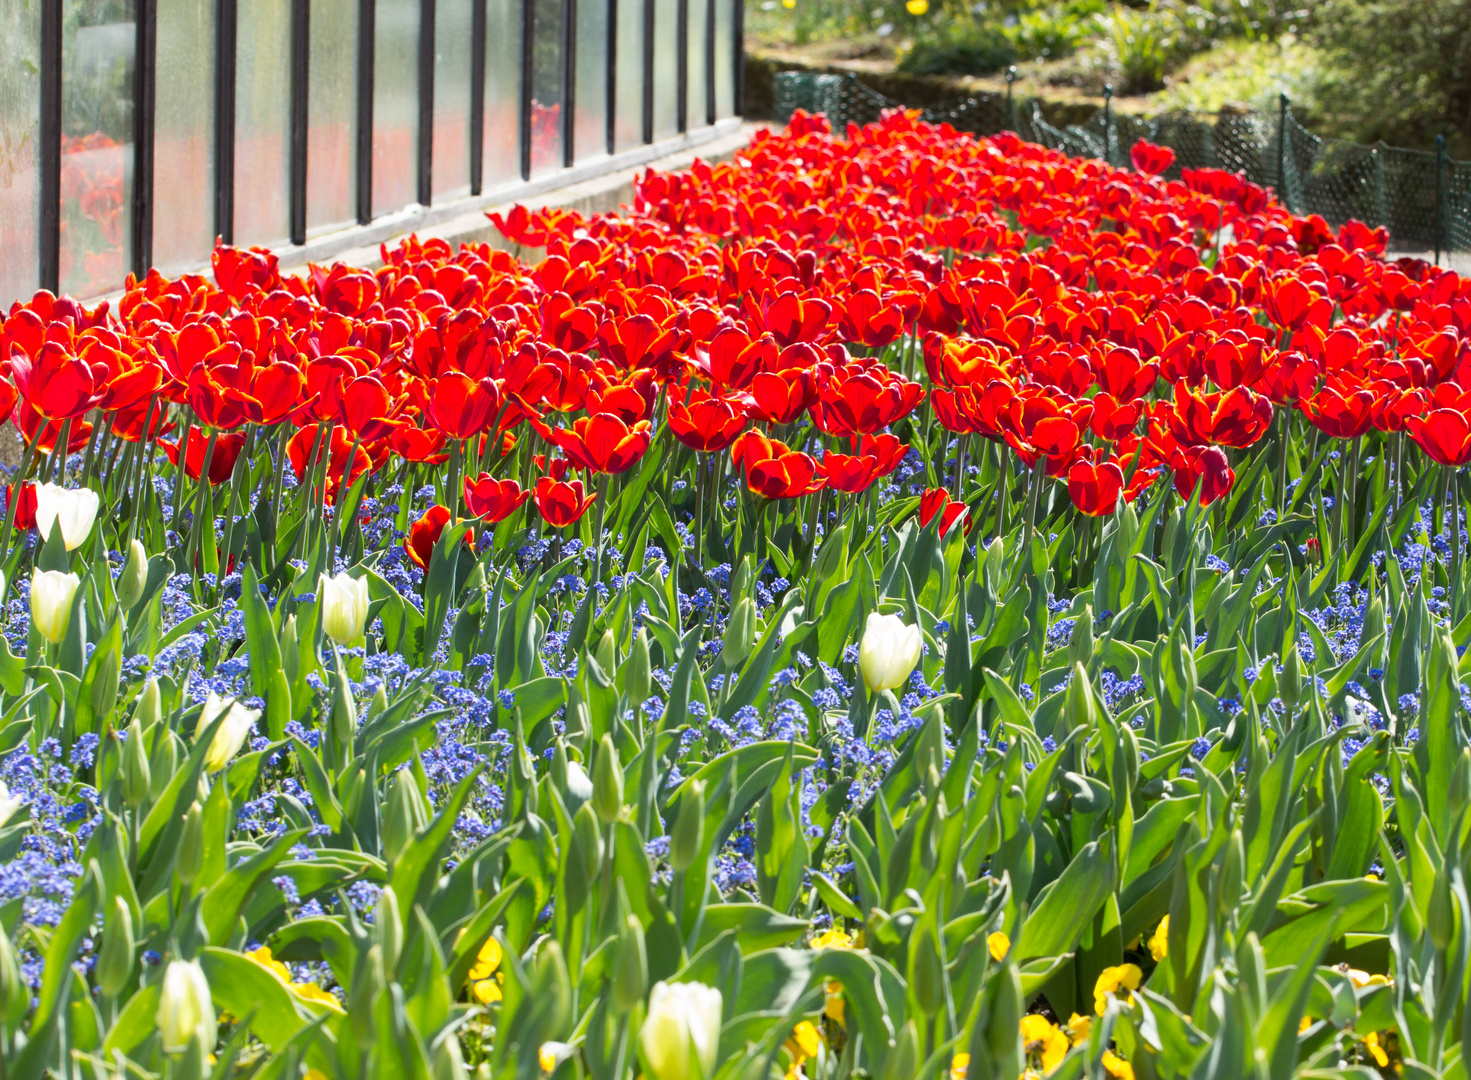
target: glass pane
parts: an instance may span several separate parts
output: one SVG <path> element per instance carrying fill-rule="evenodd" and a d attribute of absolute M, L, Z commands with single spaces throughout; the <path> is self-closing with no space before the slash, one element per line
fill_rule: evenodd
<path fill-rule="evenodd" d="M 437 0 L 435 19 L 434 125 L 432 159 L 433 194 L 436 200 L 468 194 L 470 189 L 469 156 L 470 85 L 473 20 L 473 0 Z"/>
<path fill-rule="evenodd" d="M 534 175 L 562 167 L 561 118 L 562 0 L 534 0 L 533 30 L 532 117 L 532 171 Z"/>
<path fill-rule="evenodd" d="M 417 201 L 418 79 L 418 46 L 421 9 L 418 0 L 378 0 L 376 8 L 372 206 L 375 218 Z"/>
<path fill-rule="evenodd" d="M 522 46 L 522 0 L 487 0 L 487 25 L 483 149 L 483 191 L 520 179 L 520 90 Z"/>
<path fill-rule="evenodd" d="M 643 76 L 645 9 L 644 0 L 616 0 L 616 51 L 617 55 L 615 96 L 615 148 L 620 150 L 643 143 L 644 80 Z"/>
<path fill-rule="evenodd" d="M 655 140 L 677 134 L 678 18 L 678 0 L 654 0 L 654 45 L 653 132 Z"/>
<path fill-rule="evenodd" d="M 574 156 L 580 162 L 607 155 L 607 100 L 606 83 L 608 40 L 608 0 L 577 0 Z"/>
<path fill-rule="evenodd" d="M 707 31 L 709 24 L 709 0 L 688 0 L 688 31 L 687 42 L 688 70 L 686 120 L 687 131 L 708 125 L 708 73 L 709 69 Z"/>
<path fill-rule="evenodd" d="M 310 13 L 308 97 L 307 232 L 321 232 L 356 220 L 356 146 L 359 0 L 312 0 Z M 379 27 L 387 4 L 379 4 Z M 289 0 L 276 0 L 289 11 Z M 289 44 L 283 62 L 289 64 Z M 248 0 L 252 7 L 261 0 Z M 242 22 L 246 8 L 241 6 Z"/>
<path fill-rule="evenodd" d="M 734 115 L 735 86 L 734 63 L 734 0 L 715 0 L 715 14 L 714 69 L 716 117 L 721 119 Z"/>
<path fill-rule="evenodd" d="M 247 16 L 237 18 L 237 56 L 233 234 L 236 244 L 276 244 L 289 235 L 289 165 L 291 0 L 251 0 Z"/>
<path fill-rule="evenodd" d="M 66 0 L 63 12 L 63 134 L 62 138 L 60 283 L 62 292 L 85 297 L 120 287 L 131 256 L 130 215 L 133 181 L 135 6 L 133 0 Z"/>
<path fill-rule="evenodd" d="M 215 80 L 214 55 L 215 49 L 214 0 L 157 0 L 155 100 L 152 261 L 163 273 L 172 274 L 206 265 L 215 235 L 214 112 Z"/>
<path fill-rule="evenodd" d="M 0 54 L 0 308 L 7 309 L 14 299 L 28 299 L 38 286 L 39 174 L 36 154 L 39 132 L 39 0 L 0 0 L 0 39 L 6 43 Z"/>

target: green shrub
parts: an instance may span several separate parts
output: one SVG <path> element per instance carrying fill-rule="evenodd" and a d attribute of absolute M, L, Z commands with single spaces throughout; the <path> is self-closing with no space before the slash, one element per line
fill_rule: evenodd
<path fill-rule="evenodd" d="M 900 58 L 897 69 L 914 74 L 988 74 L 1002 70 L 1018 58 L 1017 49 L 1000 25 L 994 22 L 974 23 L 967 21 L 951 21 L 934 33 L 920 38 L 911 49 Z"/>

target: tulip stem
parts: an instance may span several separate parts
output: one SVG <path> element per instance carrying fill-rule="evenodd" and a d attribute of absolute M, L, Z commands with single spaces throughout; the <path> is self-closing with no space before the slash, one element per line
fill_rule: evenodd
<path fill-rule="evenodd" d="M 53 445 L 51 456 L 45 471 L 46 475 L 58 483 L 62 480 L 64 472 L 66 449 L 69 443 L 72 422 L 71 418 L 67 418 L 63 423 L 57 438 Z"/>
<path fill-rule="evenodd" d="M 1288 469 L 1288 460 L 1290 444 L 1290 430 L 1291 412 L 1284 408 L 1280 412 L 1279 458 L 1277 492 L 1277 518 L 1280 523 L 1285 514 L 1286 504 L 1286 492 Z"/>
<path fill-rule="evenodd" d="M 186 565 L 193 571 L 195 557 L 198 553 L 204 527 L 205 502 L 211 464 L 218 437 L 218 431 L 211 429 L 204 453 L 197 487 L 194 519 L 192 523 L 186 548 Z M 211 541 L 213 543 L 213 523 L 209 522 Z"/>
<path fill-rule="evenodd" d="M 996 489 L 996 502 L 994 532 L 997 539 L 1004 535 L 1005 513 L 1009 501 L 1010 455 L 1006 447 L 998 445 L 998 449 L 1001 460 L 999 473 Z"/>
<path fill-rule="evenodd" d="M 18 506 L 23 486 L 35 461 L 36 447 L 34 443 L 27 443 L 20 467 L 13 475 L 13 479 L 7 502 L 3 533 L 0 537 L 0 564 L 4 561 L 12 534 Z"/>
<path fill-rule="evenodd" d="M 1035 533 L 1036 517 L 1040 500 L 1040 492 L 1045 479 L 1046 457 L 1040 456 L 1032 471 L 1029 486 L 1025 541 L 1023 559 L 1030 560 L 1030 553 Z M 1023 565 L 1031 565 L 1027 560 Z"/>

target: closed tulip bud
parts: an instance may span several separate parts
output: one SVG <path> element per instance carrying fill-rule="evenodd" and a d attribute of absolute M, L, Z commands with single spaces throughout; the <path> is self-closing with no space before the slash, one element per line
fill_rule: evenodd
<path fill-rule="evenodd" d="M 182 1052 L 196 1035 L 205 1046 L 214 1046 L 217 1026 L 209 985 L 202 969 L 196 961 L 173 960 L 168 964 L 161 983 L 155 1021 L 166 1052 Z"/>
<path fill-rule="evenodd" d="M 149 759 L 151 779 L 149 792 L 151 797 L 156 799 L 161 795 L 177 770 L 180 754 L 180 741 L 168 728 L 161 728 L 155 737 L 153 749 Z"/>
<path fill-rule="evenodd" d="M 161 691 L 157 678 L 150 678 L 139 697 L 135 713 L 135 718 L 141 727 L 146 731 L 155 723 L 162 719 L 162 706 Z"/>
<path fill-rule="evenodd" d="M 630 700 L 636 705 L 640 704 L 648 698 L 651 686 L 650 660 L 647 631 L 641 629 L 634 639 L 625 668 L 625 690 Z"/>
<path fill-rule="evenodd" d="M 50 538 L 54 525 L 58 530 L 67 551 L 73 551 L 84 543 L 91 531 L 99 509 L 99 494 L 88 488 L 69 490 L 50 483 L 36 485 L 36 527 L 43 540 Z"/>
<path fill-rule="evenodd" d="M 388 707 L 388 700 L 384 683 L 380 683 L 371 700 L 369 708 L 369 716 L 376 718 L 386 714 Z"/>
<path fill-rule="evenodd" d="M 609 734 L 604 734 L 600 740 L 598 752 L 594 765 L 592 805 L 598 817 L 606 824 L 617 819 L 622 809 L 624 781 L 621 762 Z"/>
<path fill-rule="evenodd" d="M 394 971 L 403 946 L 404 934 L 401 912 L 394 888 L 390 884 L 380 891 L 375 908 L 372 933 L 374 942 L 382 949 L 384 969 L 390 973 Z"/>
<path fill-rule="evenodd" d="M 150 793 L 151 777 L 148 755 L 144 745 L 145 739 L 141 725 L 136 716 L 128 729 L 121 756 L 120 774 L 124 799 L 128 806 L 135 809 L 142 805 Z"/>
<path fill-rule="evenodd" d="M 1067 657 L 1072 664 L 1081 664 L 1086 668 L 1092 659 L 1094 648 L 1093 626 L 1094 618 L 1091 605 L 1085 605 L 1084 612 L 1075 619 Z"/>
<path fill-rule="evenodd" d="M 279 636 L 279 645 L 282 661 L 282 670 L 289 684 L 295 684 L 298 675 L 300 659 L 296 617 L 292 614 L 287 616 Z"/>
<path fill-rule="evenodd" d="M 127 558 L 114 586 L 120 607 L 123 612 L 129 612 L 141 599 L 146 582 L 148 569 L 148 560 L 145 548 L 140 540 L 134 539 L 130 544 Z"/>
<path fill-rule="evenodd" d="M 331 577 L 320 575 L 318 600 L 324 633 L 337 645 L 347 646 L 363 636 L 370 603 L 367 577 L 354 579 L 344 572 Z"/>
<path fill-rule="evenodd" d="M 383 818 L 382 835 L 382 850 L 385 861 L 391 864 L 419 831 L 427 825 L 431 815 L 428 804 L 412 771 L 406 768 L 399 770 L 395 777 Z"/>
<path fill-rule="evenodd" d="M 728 671 L 739 667 L 749 655 L 755 642 L 756 624 L 756 605 L 750 597 L 743 596 L 736 603 L 731 612 L 724 635 L 721 659 Z"/>
<path fill-rule="evenodd" d="M 1297 646 L 1294 641 L 1283 658 L 1278 677 L 1279 693 L 1283 703 L 1287 706 L 1289 717 L 1300 699 L 1304 674 L 1299 659 Z"/>
<path fill-rule="evenodd" d="M 682 800 L 672 833 L 669 851 L 669 862 L 676 871 L 682 872 L 690 868 L 698 858 L 702 844 L 705 812 L 704 799 L 704 781 L 694 781 L 689 792 Z"/>
<path fill-rule="evenodd" d="M 202 867 L 203 859 L 204 838 L 203 807 L 197 799 L 192 804 L 183 819 L 183 825 L 175 855 L 175 869 L 180 880 L 187 886 L 195 881 Z"/>
<path fill-rule="evenodd" d="M 130 910 L 121 896 L 115 896 L 104 922 L 101 946 L 96 965 L 98 987 L 107 998 L 114 998 L 123 990 L 133 969 L 135 944 Z"/>
<path fill-rule="evenodd" d="M 909 984 L 914 991 L 915 999 L 925 1016 L 932 1019 L 944 1004 L 944 967 L 935 935 L 932 919 L 926 918 L 911 939 L 908 976 Z"/>
<path fill-rule="evenodd" d="M 605 630 L 598 642 L 593 657 L 603 672 L 611 678 L 615 673 L 617 664 L 616 653 L 616 643 L 612 630 Z"/>
<path fill-rule="evenodd" d="M 919 628 L 905 623 L 900 616 L 869 612 L 859 649 L 859 666 L 866 685 L 871 692 L 895 689 L 904 686 L 921 657 L 922 637 Z"/>
<path fill-rule="evenodd" d="M 1434 877 L 1426 917 L 1426 928 L 1433 943 L 1438 950 L 1445 950 L 1449 945 L 1455 932 L 1455 913 L 1448 871 L 1444 864 Z"/>
<path fill-rule="evenodd" d="M 584 804 L 573 816 L 573 828 L 580 845 L 586 876 L 590 880 L 595 876 L 604 858 L 604 844 L 597 816 L 590 802 Z"/>
<path fill-rule="evenodd" d="M 637 917 L 629 913 L 624 919 L 619 931 L 614 961 L 613 982 L 613 1001 L 615 1010 L 621 1015 L 626 1015 L 642 1002 L 648 985 L 646 944 L 642 926 Z"/>
<path fill-rule="evenodd" d="M 648 1011 L 639 1033 L 639 1044 L 649 1080 L 700 1080 L 714 1073 L 722 1020 L 723 998 L 718 989 L 694 982 L 670 984 L 662 981 L 655 984 L 649 996 Z"/>
<path fill-rule="evenodd" d="M 90 701 L 95 716 L 104 718 L 110 716 L 115 705 L 118 691 L 119 662 L 117 650 L 108 649 L 104 654 L 98 665 L 91 688 Z"/>
<path fill-rule="evenodd" d="M 45 640 L 58 645 L 65 639 L 70 620 L 72 604 L 80 583 L 79 575 L 57 571 L 38 571 L 33 574 L 30 593 L 30 605 L 32 620 L 37 630 Z"/>
<path fill-rule="evenodd" d="M 196 727 L 196 738 L 203 737 L 215 721 L 223 715 L 223 721 L 215 732 L 205 759 L 206 772 L 214 772 L 223 769 L 241 748 L 261 714 L 260 710 L 248 709 L 236 699 L 223 699 L 211 690 Z"/>
<path fill-rule="evenodd" d="M 1244 873 L 1245 863 L 1244 844 L 1242 832 L 1238 829 L 1232 833 L 1222 857 L 1221 867 L 1219 872 L 1218 905 L 1223 917 L 1235 911 L 1245 888 Z"/>

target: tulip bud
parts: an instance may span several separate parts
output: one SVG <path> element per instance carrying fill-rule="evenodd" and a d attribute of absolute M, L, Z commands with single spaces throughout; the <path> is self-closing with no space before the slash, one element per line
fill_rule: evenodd
<path fill-rule="evenodd" d="M 616 643 L 612 630 L 605 630 L 598 642 L 593 657 L 604 673 L 611 678 L 615 673 L 617 664 L 616 653 Z"/>
<path fill-rule="evenodd" d="M 295 614 L 287 615 L 279 637 L 279 645 L 282 661 L 282 670 L 288 684 L 295 684 L 299 671 L 300 656 Z"/>
<path fill-rule="evenodd" d="M 604 844 L 597 816 L 590 802 L 584 804 L 573 816 L 573 831 L 580 845 L 584 864 L 584 870 L 589 881 L 596 875 L 604 857 Z"/>
<path fill-rule="evenodd" d="M 1075 619 L 1069 646 L 1068 657 L 1070 664 L 1081 664 L 1085 669 L 1092 659 L 1094 648 L 1093 626 L 1094 616 L 1091 605 L 1085 605 L 1083 613 Z"/>
<path fill-rule="evenodd" d="M 749 591 L 753 574 L 753 567 L 749 554 L 737 567 L 730 580 L 729 593 L 732 598 L 746 595 Z"/>
<path fill-rule="evenodd" d="M 70 619 L 72 604 L 80 582 L 78 575 L 59 571 L 36 571 L 31 579 L 30 606 L 33 623 L 43 638 L 53 644 L 59 645 L 65 638 Z"/>
<path fill-rule="evenodd" d="M 176 960 L 169 962 L 162 980 L 155 1020 L 165 1051 L 177 1053 L 187 1048 L 196 1036 L 207 1046 L 212 1046 L 215 1040 L 217 1025 L 208 982 L 198 962 Z"/>
<path fill-rule="evenodd" d="M 404 942 L 404 932 L 400 908 L 394 888 L 390 884 L 380 891 L 375 908 L 372 935 L 374 941 L 382 950 L 384 970 L 391 973 L 395 970 Z"/>
<path fill-rule="evenodd" d="M 333 686 L 333 693 L 331 713 L 331 724 L 333 736 L 339 746 L 348 748 L 352 747 L 358 728 L 356 705 L 346 673 L 339 662 Z"/>
<path fill-rule="evenodd" d="M 720 991 L 700 983 L 690 982 L 671 984 L 662 981 L 655 984 L 649 996 L 648 1011 L 639 1032 L 639 1046 L 649 1080 L 693 1080 L 714 1075 L 722 1020 L 723 999 Z M 905 1080 L 912 1080 L 919 1066 L 917 1061 Z"/>
<path fill-rule="evenodd" d="M 933 918 L 926 917 L 911 937 L 908 979 L 921 1010 L 927 1018 L 933 1019 L 944 1003 L 944 976 L 943 963 L 935 936 Z"/>
<path fill-rule="evenodd" d="M 367 577 L 354 578 L 343 572 L 331 577 L 320 575 L 318 601 L 323 631 L 336 645 L 347 646 L 363 636 L 370 603 Z"/>
<path fill-rule="evenodd" d="M 166 788 L 177 769 L 180 756 L 179 748 L 181 744 L 176 735 L 166 727 L 160 727 L 154 739 L 153 749 L 149 761 L 151 779 L 149 793 L 152 798 L 157 799 Z"/>
<path fill-rule="evenodd" d="M 141 725 L 136 715 L 128 729 L 121 756 L 121 777 L 124 799 L 129 807 L 136 809 L 142 805 L 150 793 L 151 777 L 148 756 L 144 745 L 145 739 Z"/>
<path fill-rule="evenodd" d="M 388 700 L 384 683 L 380 683 L 370 703 L 369 710 L 369 717 L 378 718 L 385 714 L 388 708 Z"/>
<path fill-rule="evenodd" d="M 135 944 L 133 933 L 131 912 L 122 897 L 115 896 L 104 923 L 101 946 L 96 966 L 97 982 L 105 997 L 116 998 L 123 990 L 133 969 Z"/>
<path fill-rule="evenodd" d="M 1296 641 L 1289 648 L 1283 658 L 1278 677 L 1279 695 L 1286 708 L 1289 720 L 1293 714 L 1300 698 L 1304 673 L 1299 658 Z"/>
<path fill-rule="evenodd" d="M 131 542 L 127 559 L 115 583 L 115 590 L 120 608 L 125 613 L 131 610 L 141 598 L 146 583 L 148 568 L 148 561 L 146 551 L 141 541 L 135 538 Z"/>
<path fill-rule="evenodd" d="M 118 680 L 120 667 L 118 653 L 115 649 L 108 649 L 99 662 L 91 687 L 90 700 L 94 716 L 102 719 L 110 716 L 116 703 L 118 691 Z"/>
<path fill-rule="evenodd" d="M 613 970 L 614 1008 L 621 1016 L 631 1012 L 636 1005 L 642 1002 L 648 985 L 646 944 L 642 926 L 636 916 L 628 913 L 623 920 L 619 930 Z"/>
<path fill-rule="evenodd" d="M 883 1080 L 910 1080 L 919 1075 L 920 1057 L 920 1041 L 915 1021 L 911 1019 L 906 1022 L 897 1035 L 895 1048 L 888 1055 L 883 1072 Z"/>
<path fill-rule="evenodd" d="M 640 705 L 648 698 L 651 685 L 650 662 L 647 631 L 642 628 L 634 638 L 624 673 L 625 678 L 624 689 L 633 705 Z"/>
<path fill-rule="evenodd" d="M 182 829 L 175 854 L 175 869 L 181 881 L 187 886 L 194 882 L 202 868 L 204 843 L 203 826 L 203 808 L 199 801 L 195 799 L 184 817 Z"/>
<path fill-rule="evenodd" d="M 1321 541 L 1316 537 L 1310 537 L 1307 541 L 1305 547 L 1305 560 L 1308 565 L 1315 566 L 1322 562 Z"/>
<path fill-rule="evenodd" d="M 918 627 L 905 624 L 900 616 L 869 612 L 859 650 L 859 666 L 866 685 L 871 692 L 902 687 L 919 661 L 922 649 L 922 636 Z"/>
<path fill-rule="evenodd" d="M 704 797 L 705 785 L 703 781 L 693 781 L 690 790 L 681 801 L 680 809 L 672 832 L 669 853 L 669 862 L 676 871 L 682 872 L 690 868 L 698 858 L 702 844 L 705 812 Z"/>
<path fill-rule="evenodd" d="M 43 540 L 49 540 L 55 525 L 68 552 L 75 550 L 85 542 L 92 529 L 100 505 L 99 494 L 90 488 L 67 490 L 51 482 L 36 485 L 36 527 Z"/>
<path fill-rule="evenodd" d="M 756 618 L 756 605 L 749 596 L 742 596 L 736 603 L 731 612 L 724 635 L 721 659 L 727 671 L 733 671 L 743 663 L 752 650 L 755 640 Z"/>
<path fill-rule="evenodd" d="M 1432 941 L 1437 949 L 1443 951 L 1449 946 L 1455 931 L 1455 912 L 1447 866 L 1443 864 L 1437 872 L 1433 881 L 1426 917 L 1426 928 Z"/>
<path fill-rule="evenodd" d="M 621 762 L 617 751 L 609 735 L 604 734 L 600 740 L 598 752 L 594 765 L 592 805 L 598 817 L 605 823 L 610 823 L 617 819 L 622 809 L 624 781 Z"/>
<path fill-rule="evenodd" d="M 427 825 L 431 817 L 431 811 L 411 769 L 403 768 L 396 774 L 384 814 L 382 830 L 382 852 L 384 860 L 391 865 L 418 832 Z"/>
<path fill-rule="evenodd" d="M 150 678 L 139 697 L 135 713 L 135 718 L 143 730 L 148 730 L 155 723 L 162 719 L 162 708 L 161 691 L 157 678 Z"/>
<path fill-rule="evenodd" d="M 1224 851 L 1219 872 L 1218 901 L 1218 908 L 1223 918 L 1235 911 L 1245 888 L 1244 872 L 1245 864 L 1244 843 L 1241 831 L 1237 829 L 1232 833 Z"/>
<path fill-rule="evenodd" d="M 201 738 L 222 714 L 224 719 L 214 734 L 205 762 L 206 772 L 213 772 L 223 769 L 241 748 L 261 714 L 260 710 L 247 709 L 236 699 L 224 699 L 211 690 L 196 726 L 196 738 Z"/>

